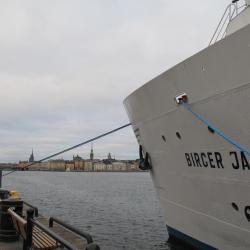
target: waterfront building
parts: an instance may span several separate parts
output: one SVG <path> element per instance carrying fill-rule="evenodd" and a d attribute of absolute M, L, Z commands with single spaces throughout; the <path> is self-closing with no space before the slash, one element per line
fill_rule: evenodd
<path fill-rule="evenodd" d="M 49 163 L 47 162 L 38 162 L 40 163 L 36 163 L 28 168 L 30 169 L 28 170 L 49 170 Z"/>
<path fill-rule="evenodd" d="M 26 168 L 29 163 L 27 162 L 29 161 L 19 161 L 18 167 L 22 170 Z"/>
<path fill-rule="evenodd" d="M 50 160 L 49 162 L 35 163 L 34 165 L 30 166 L 29 165 L 29 170 L 42 170 L 61 171 L 65 171 L 65 170 L 69 171 L 74 170 L 90 172 L 94 171 L 99 172 L 103 172 L 122 171 L 120 172 L 129 171 L 140 171 L 138 161 L 130 161 L 114 160 L 112 161 L 107 159 L 101 160 L 85 160 L 81 159 L 80 161 L 79 157 L 77 160 L 67 161 L 66 161 L 62 159 Z M 30 163 L 27 161 L 20 161 L 18 165 L 19 169 L 20 169 L 24 170 Z"/>
<path fill-rule="evenodd" d="M 112 163 L 105 163 L 106 165 L 106 171 L 113 171 L 113 167 Z"/>
<path fill-rule="evenodd" d="M 73 157 L 73 161 L 81 161 L 82 159 L 77 153 L 76 157 L 74 154 Z"/>
<path fill-rule="evenodd" d="M 131 172 L 132 171 L 141 171 L 139 168 L 139 160 L 135 160 L 137 161 L 128 161 L 129 167 Z"/>
<path fill-rule="evenodd" d="M 113 171 L 128 171 L 127 165 L 126 162 L 119 161 L 116 161 L 112 162 L 113 167 Z"/>
<path fill-rule="evenodd" d="M 79 170 L 84 171 L 85 163 L 85 161 L 78 155 L 74 156 L 73 154 L 74 169 L 75 170 Z"/>
<path fill-rule="evenodd" d="M 0 169 L 5 169 L 3 170 L 10 169 L 8 170 L 14 169 L 18 169 L 19 165 L 18 167 L 18 164 L 14 163 L 0 163 Z"/>
<path fill-rule="evenodd" d="M 85 161 L 83 160 L 76 160 L 78 161 L 74 161 L 74 170 L 80 170 L 84 171 L 85 167 Z"/>
<path fill-rule="evenodd" d="M 112 161 L 108 159 L 105 159 L 101 162 L 103 162 L 104 165 L 105 163 L 105 170 L 108 171 L 113 171 L 113 166 Z"/>
<path fill-rule="evenodd" d="M 65 170 L 68 171 L 75 170 L 75 166 L 74 161 L 65 161 Z"/>
<path fill-rule="evenodd" d="M 72 160 L 55 159 L 47 162 L 37 163 L 39 162 L 35 163 L 27 168 L 30 170 L 39 170 L 62 171 L 70 171 L 74 170 L 79 171 L 94 172 L 92 171 L 99 172 L 109 172 L 116 171 L 120 172 L 129 171 L 139 171 L 139 161 L 125 160 L 117 160 L 113 157 L 110 152 L 107 155 L 107 159 L 99 160 L 101 159 L 94 159 L 94 155 L 93 144 L 91 144 L 90 157 L 89 159 L 84 159 L 78 155 L 74 155 Z M 32 148 L 32 152 L 29 158 L 29 161 L 20 161 L 17 167 L 22 170 L 25 170 L 30 163 L 34 162 L 34 154 Z"/>
<path fill-rule="evenodd" d="M 93 168 L 95 172 L 102 172 L 106 171 L 106 165 L 102 162 L 104 161 L 97 161 L 99 162 L 94 162 L 93 164 Z"/>
<path fill-rule="evenodd" d="M 93 171 L 93 161 L 87 160 L 84 162 L 84 171 L 89 172 Z"/>
<path fill-rule="evenodd" d="M 28 169 L 27 168 L 27 166 L 29 170 L 49 170 L 49 166 L 48 162 L 36 163 L 30 166 L 29 167 L 30 163 L 31 162 L 25 161 L 19 161 L 18 168 L 22 170 Z"/>
<path fill-rule="evenodd" d="M 66 169 L 65 166 L 65 161 L 62 159 L 57 159 L 53 160 L 50 160 L 49 163 L 49 169 L 51 170 L 64 171 Z"/>

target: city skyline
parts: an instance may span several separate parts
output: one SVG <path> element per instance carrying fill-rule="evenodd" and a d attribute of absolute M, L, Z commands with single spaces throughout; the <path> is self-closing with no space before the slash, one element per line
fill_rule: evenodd
<path fill-rule="evenodd" d="M 64 160 L 63 155 L 61 155 L 55 158 L 55 157 L 48 160 L 45 162 L 56 160 L 60 160 L 69 161 L 73 160 L 73 161 L 78 158 L 78 159 L 85 160 L 106 160 L 104 159 L 113 160 L 119 160 L 123 161 L 130 160 L 137 160 L 138 158 L 138 157 L 134 159 L 116 159 L 115 155 L 111 155 L 113 154 L 110 152 L 107 153 L 106 156 L 102 157 L 95 157 L 95 153 L 94 148 L 92 143 L 90 148 L 89 155 L 86 157 L 83 156 L 83 154 L 80 154 L 72 155 L 71 159 L 65 159 Z M 35 154 L 33 148 L 31 152 L 31 153 L 27 159 L 28 160 L 19 160 L 19 162 L 35 162 L 41 160 L 39 159 L 35 159 Z"/>

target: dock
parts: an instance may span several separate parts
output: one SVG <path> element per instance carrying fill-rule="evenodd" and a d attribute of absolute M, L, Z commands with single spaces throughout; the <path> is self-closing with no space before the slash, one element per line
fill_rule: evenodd
<path fill-rule="evenodd" d="M 64 249 L 85 250 L 91 249 L 95 250 L 99 250 L 100 248 L 95 244 L 94 243 L 92 247 L 92 244 L 88 245 L 88 241 L 90 237 L 92 241 L 91 236 L 87 234 L 86 238 L 85 238 L 81 236 L 81 232 L 77 229 L 75 229 L 71 226 L 63 223 L 63 221 L 61 226 L 60 224 L 60 220 L 53 218 L 48 218 L 43 216 L 38 213 L 38 209 L 34 207 L 34 220 L 39 223 L 41 224 L 53 232 L 67 242 L 73 247 L 68 249 L 66 245 Z M 0 241 L 0 250 L 23 250 L 23 237 L 19 236 L 19 238 L 17 241 L 7 242 Z M 23 210 L 23 217 L 26 217 L 27 213 L 27 211 L 31 207 L 26 205 L 29 203 L 24 203 Z M 58 249 L 58 250 L 63 248 L 63 244 L 59 244 L 57 248 L 33 248 L 36 249 Z M 33 230 L 39 230 L 43 231 L 39 228 L 40 229 L 34 229 L 34 225 Z M 82 233 L 84 235 L 86 233 Z"/>

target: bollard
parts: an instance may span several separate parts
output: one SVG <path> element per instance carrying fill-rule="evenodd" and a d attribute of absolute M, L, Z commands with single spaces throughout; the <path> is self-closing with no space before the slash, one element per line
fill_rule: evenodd
<path fill-rule="evenodd" d="M 27 249 L 31 249 L 32 245 L 32 238 L 33 224 L 32 220 L 34 216 L 34 210 L 32 209 L 28 209 L 27 212 L 27 238 L 25 244 L 27 248 Z"/>

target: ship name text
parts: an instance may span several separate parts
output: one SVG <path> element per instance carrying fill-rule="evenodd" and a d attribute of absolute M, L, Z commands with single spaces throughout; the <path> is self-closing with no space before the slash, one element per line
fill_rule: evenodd
<path fill-rule="evenodd" d="M 226 161 L 227 163 L 229 162 L 224 160 L 221 153 L 219 152 L 201 152 L 197 153 L 193 152 L 195 153 L 185 153 L 185 157 L 188 167 L 200 167 L 207 168 L 207 167 L 215 169 L 224 169 Z M 247 158 L 244 152 L 240 152 L 233 151 L 229 152 L 228 152 L 227 158 L 228 156 L 232 168 L 236 170 L 250 170 L 250 163 Z"/>

